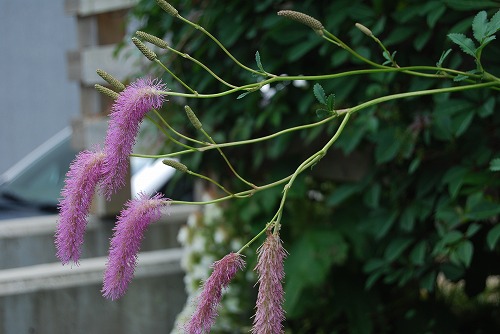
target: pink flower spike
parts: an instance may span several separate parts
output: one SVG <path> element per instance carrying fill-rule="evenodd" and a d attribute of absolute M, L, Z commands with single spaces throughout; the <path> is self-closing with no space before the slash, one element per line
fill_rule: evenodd
<path fill-rule="evenodd" d="M 132 151 L 139 128 L 141 122 L 148 111 L 160 108 L 164 102 L 165 96 L 163 93 L 166 88 L 159 79 L 142 78 L 133 82 L 121 92 L 112 107 L 105 142 L 105 148 L 106 158 L 104 164 L 104 175 L 103 184 L 104 192 L 108 199 L 114 193 L 124 185 L 128 167 L 128 161 L 129 155 Z"/>
<path fill-rule="evenodd" d="M 116 300 L 125 294 L 126 290 L 134 275 L 135 268 L 137 263 L 137 257 L 145 230 L 151 223 L 157 221 L 161 216 L 161 209 L 169 199 L 164 198 L 160 193 L 150 198 L 147 194 L 142 193 L 135 199 L 129 200 L 126 204 L 126 208 L 121 211 L 114 229 L 114 233 L 111 239 L 109 255 L 104 276 L 102 292 L 103 296 L 112 300 Z"/>
<path fill-rule="evenodd" d="M 264 243 L 258 250 L 258 261 L 255 269 L 259 277 L 258 281 L 259 285 L 254 322 L 251 332 L 255 334 L 266 334 L 270 333 L 277 334 L 284 332 L 282 323 L 285 319 L 285 313 L 283 309 L 284 295 L 282 284 L 284 277 L 284 260 L 287 254 L 278 235 L 268 232 L 268 236 Z"/>
<path fill-rule="evenodd" d="M 215 321 L 217 314 L 217 308 L 222 298 L 222 290 L 228 286 L 238 270 L 244 269 L 245 263 L 240 254 L 234 253 L 230 253 L 213 264 L 213 271 L 209 278 L 204 282 L 201 293 L 198 298 L 196 309 L 190 320 L 184 326 L 184 332 L 191 334 L 199 334 L 208 333 Z"/>
<path fill-rule="evenodd" d="M 104 153 L 100 152 L 92 152 L 87 150 L 79 153 L 70 165 L 70 169 L 66 175 L 65 185 L 61 193 L 62 197 L 59 202 L 59 216 L 58 223 L 55 235 L 56 255 L 64 265 L 71 261 L 78 263 L 81 253 L 81 246 L 83 242 L 88 213 L 97 184 L 100 182 L 103 162 L 104 158 Z"/>

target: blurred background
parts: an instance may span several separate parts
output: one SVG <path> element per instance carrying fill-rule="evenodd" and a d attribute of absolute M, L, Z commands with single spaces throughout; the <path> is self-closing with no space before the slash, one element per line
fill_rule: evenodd
<path fill-rule="evenodd" d="M 76 22 L 75 17 L 67 15 L 64 9 L 64 1 L 60 0 L 44 4 L 29 0 L 20 1 L 0 1 L 0 27 L 4 33 L 1 38 L 2 48 L 0 55 L 0 70 L 4 79 L 0 84 L 1 98 L 0 116 L 0 175 L 42 143 L 67 126 L 79 113 L 78 103 L 79 95 L 77 82 L 69 79 L 66 63 L 66 53 L 78 47 Z"/>

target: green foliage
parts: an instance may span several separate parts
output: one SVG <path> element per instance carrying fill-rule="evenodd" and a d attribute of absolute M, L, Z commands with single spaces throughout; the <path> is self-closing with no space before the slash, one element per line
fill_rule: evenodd
<path fill-rule="evenodd" d="M 500 161 L 500 114 L 496 111 L 500 98 L 497 90 L 471 91 L 387 102 L 361 111 L 355 115 L 335 145 L 334 159 L 323 158 L 312 170 L 309 177 L 301 177 L 291 190 L 284 212 L 282 238 L 290 254 L 286 264 L 287 329 L 293 333 L 481 333 L 498 331 L 498 304 L 487 302 L 485 283 L 487 276 L 500 274 Z M 379 0 L 368 3 L 360 0 L 317 1 L 306 0 L 293 3 L 293 9 L 312 15 L 364 56 L 379 64 L 391 59 L 373 41 L 354 27 L 354 22 L 363 22 L 397 56 L 399 66 L 422 65 L 453 68 L 470 73 L 450 79 L 438 80 L 398 73 L 382 73 L 317 82 L 313 87 L 282 82 L 273 86 L 275 94 L 269 97 L 257 90 L 210 100 L 201 99 L 188 101 L 215 141 L 236 141 L 263 136 L 291 127 L 317 121 L 339 110 L 384 95 L 424 89 L 447 87 L 481 79 L 483 67 L 496 76 L 500 76 L 500 46 L 493 41 L 500 25 L 500 13 L 496 1 L 399 1 Z M 220 39 L 243 64 L 278 74 L 314 75 L 366 68 L 364 64 L 324 41 L 308 28 L 275 15 L 277 10 L 290 6 L 290 2 L 266 0 L 257 2 L 171 1 L 183 16 L 192 18 Z M 321 128 L 287 135 L 240 150 L 228 148 L 223 150 L 240 173 L 257 184 L 265 184 L 290 174 L 297 164 L 329 139 L 339 122 L 335 120 Z M 221 77 L 238 84 L 256 82 L 259 78 L 241 71 L 206 37 L 153 7 L 153 1 L 142 0 L 135 10 L 146 32 L 171 38 L 171 44 L 203 62 Z M 233 201 L 224 214 L 229 225 L 240 231 L 243 239 L 261 229 L 277 207 L 282 194 L 279 190 L 256 194 L 251 200 Z M 199 68 L 171 53 L 157 55 L 199 92 L 215 92 L 222 89 L 221 84 Z M 209 170 L 233 190 L 242 189 L 241 182 L 232 179 L 224 163 L 213 151 L 181 157 L 191 170 Z M 192 136 L 198 135 L 188 124 L 181 109 L 184 102 L 173 98 L 163 114 L 175 127 Z M 464 295 L 458 308 L 451 298 L 444 298 L 442 279 L 451 284 L 462 280 Z M 238 320 L 248 326 L 253 311 L 250 306 Z M 166 73 L 163 78 L 172 88 L 177 85 Z M 168 142 L 164 151 L 173 150 Z"/>

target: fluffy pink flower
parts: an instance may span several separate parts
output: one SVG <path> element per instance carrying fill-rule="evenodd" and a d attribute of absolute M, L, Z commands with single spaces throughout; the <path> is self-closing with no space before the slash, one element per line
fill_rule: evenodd
<path fill-rule="evenodd" d="M 92 152 L 87 150 L 79 153 L 72 163 L 66 176 L 65 185 L 61 193 L 62 198 L 59 203 L 59 216 L 58 223 L 55 235 L 56 255 L 64 265 L 71 261 L 78 263 L 81 253 L 81 246 L 83 242 L 88 213 L 97 184 L 100 182 L 104 157 L 104 153 L 100 152 Z"/>
<path fill-rule="evenodd" d="M 283 307 L 284 295 L 282 284 L 284 277 L 284 269 L 283 262 L 287 254 L 278 235 L 268 233 L 267 238 L 262 246 L 258 249 L 258 261 L 255 269 L 259 277 L 258 281 L 259 285 L 256 307 L 256 312 L 252 332 L 256 334 L 275 334 L 284 333 L 282 323 L 285 319 Z"/>
<path fill-rule="evenodd" d="M 238 270 L 244 268 L 245 263 L 240 254 L 234 253 L 230 253 L 221 259 L 213 264 L 213 271 L 209 278 L 204 282 L 201 293 L 198 298 L 196 309 L 190 320 L 184 326 L 185 333 L 196 334 L 208 333 L 214 322 L 217 315 L 217 308 L 221 300 L 223 288 L 226 288 Z"/>
<path fill-rule="evenodd" d="M 105 148 L 106 158 L 104 164 L 104 174 L 103 185 L 105 194 L 108 198 L 125 184 L 125 178 L 127 174 L 129 155 L 132 151 L 140 125 L 146 113 L 152 109 L 157 109 L 161 107 L 164 101 L 164 96 L 165 85 L 156 79 L 146 78 L 142 78 L 135 81 L 125 88 L 119 95 L 112 107 L 105 143 Z"/>
<path fill-rule="evenodd" d="M 160 193 L 150 198 L 147 194 L 141 194 L 135 199 L 131 200 L 126 203 L 126 208 L 122 210 L 118 218 L 111 241 L 109 255 L 104 276 L 102 293 L 104 297 L 114 300 L 120 298 L 126 291 L 129 284 L 133 277 L 137 261 L 137 257 L 145 230 L 151 223 L 157 221 L 161 215 L 161 208 L 168 202 Z"/>

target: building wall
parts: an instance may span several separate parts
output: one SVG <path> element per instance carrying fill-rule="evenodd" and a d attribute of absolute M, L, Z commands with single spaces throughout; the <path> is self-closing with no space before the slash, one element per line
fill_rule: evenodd
<path fill-rule="evenodd" d="M 78 83 L 68 79 L 66 53 L 77 47 L 75 17 L 66 14 L 64 8 L 64 0 L 41 1 L 35 0 L 0 0 L 0 71 L 0 174 L 6 170 L 41 143 L 69 124 L 79 113 Z"/>

